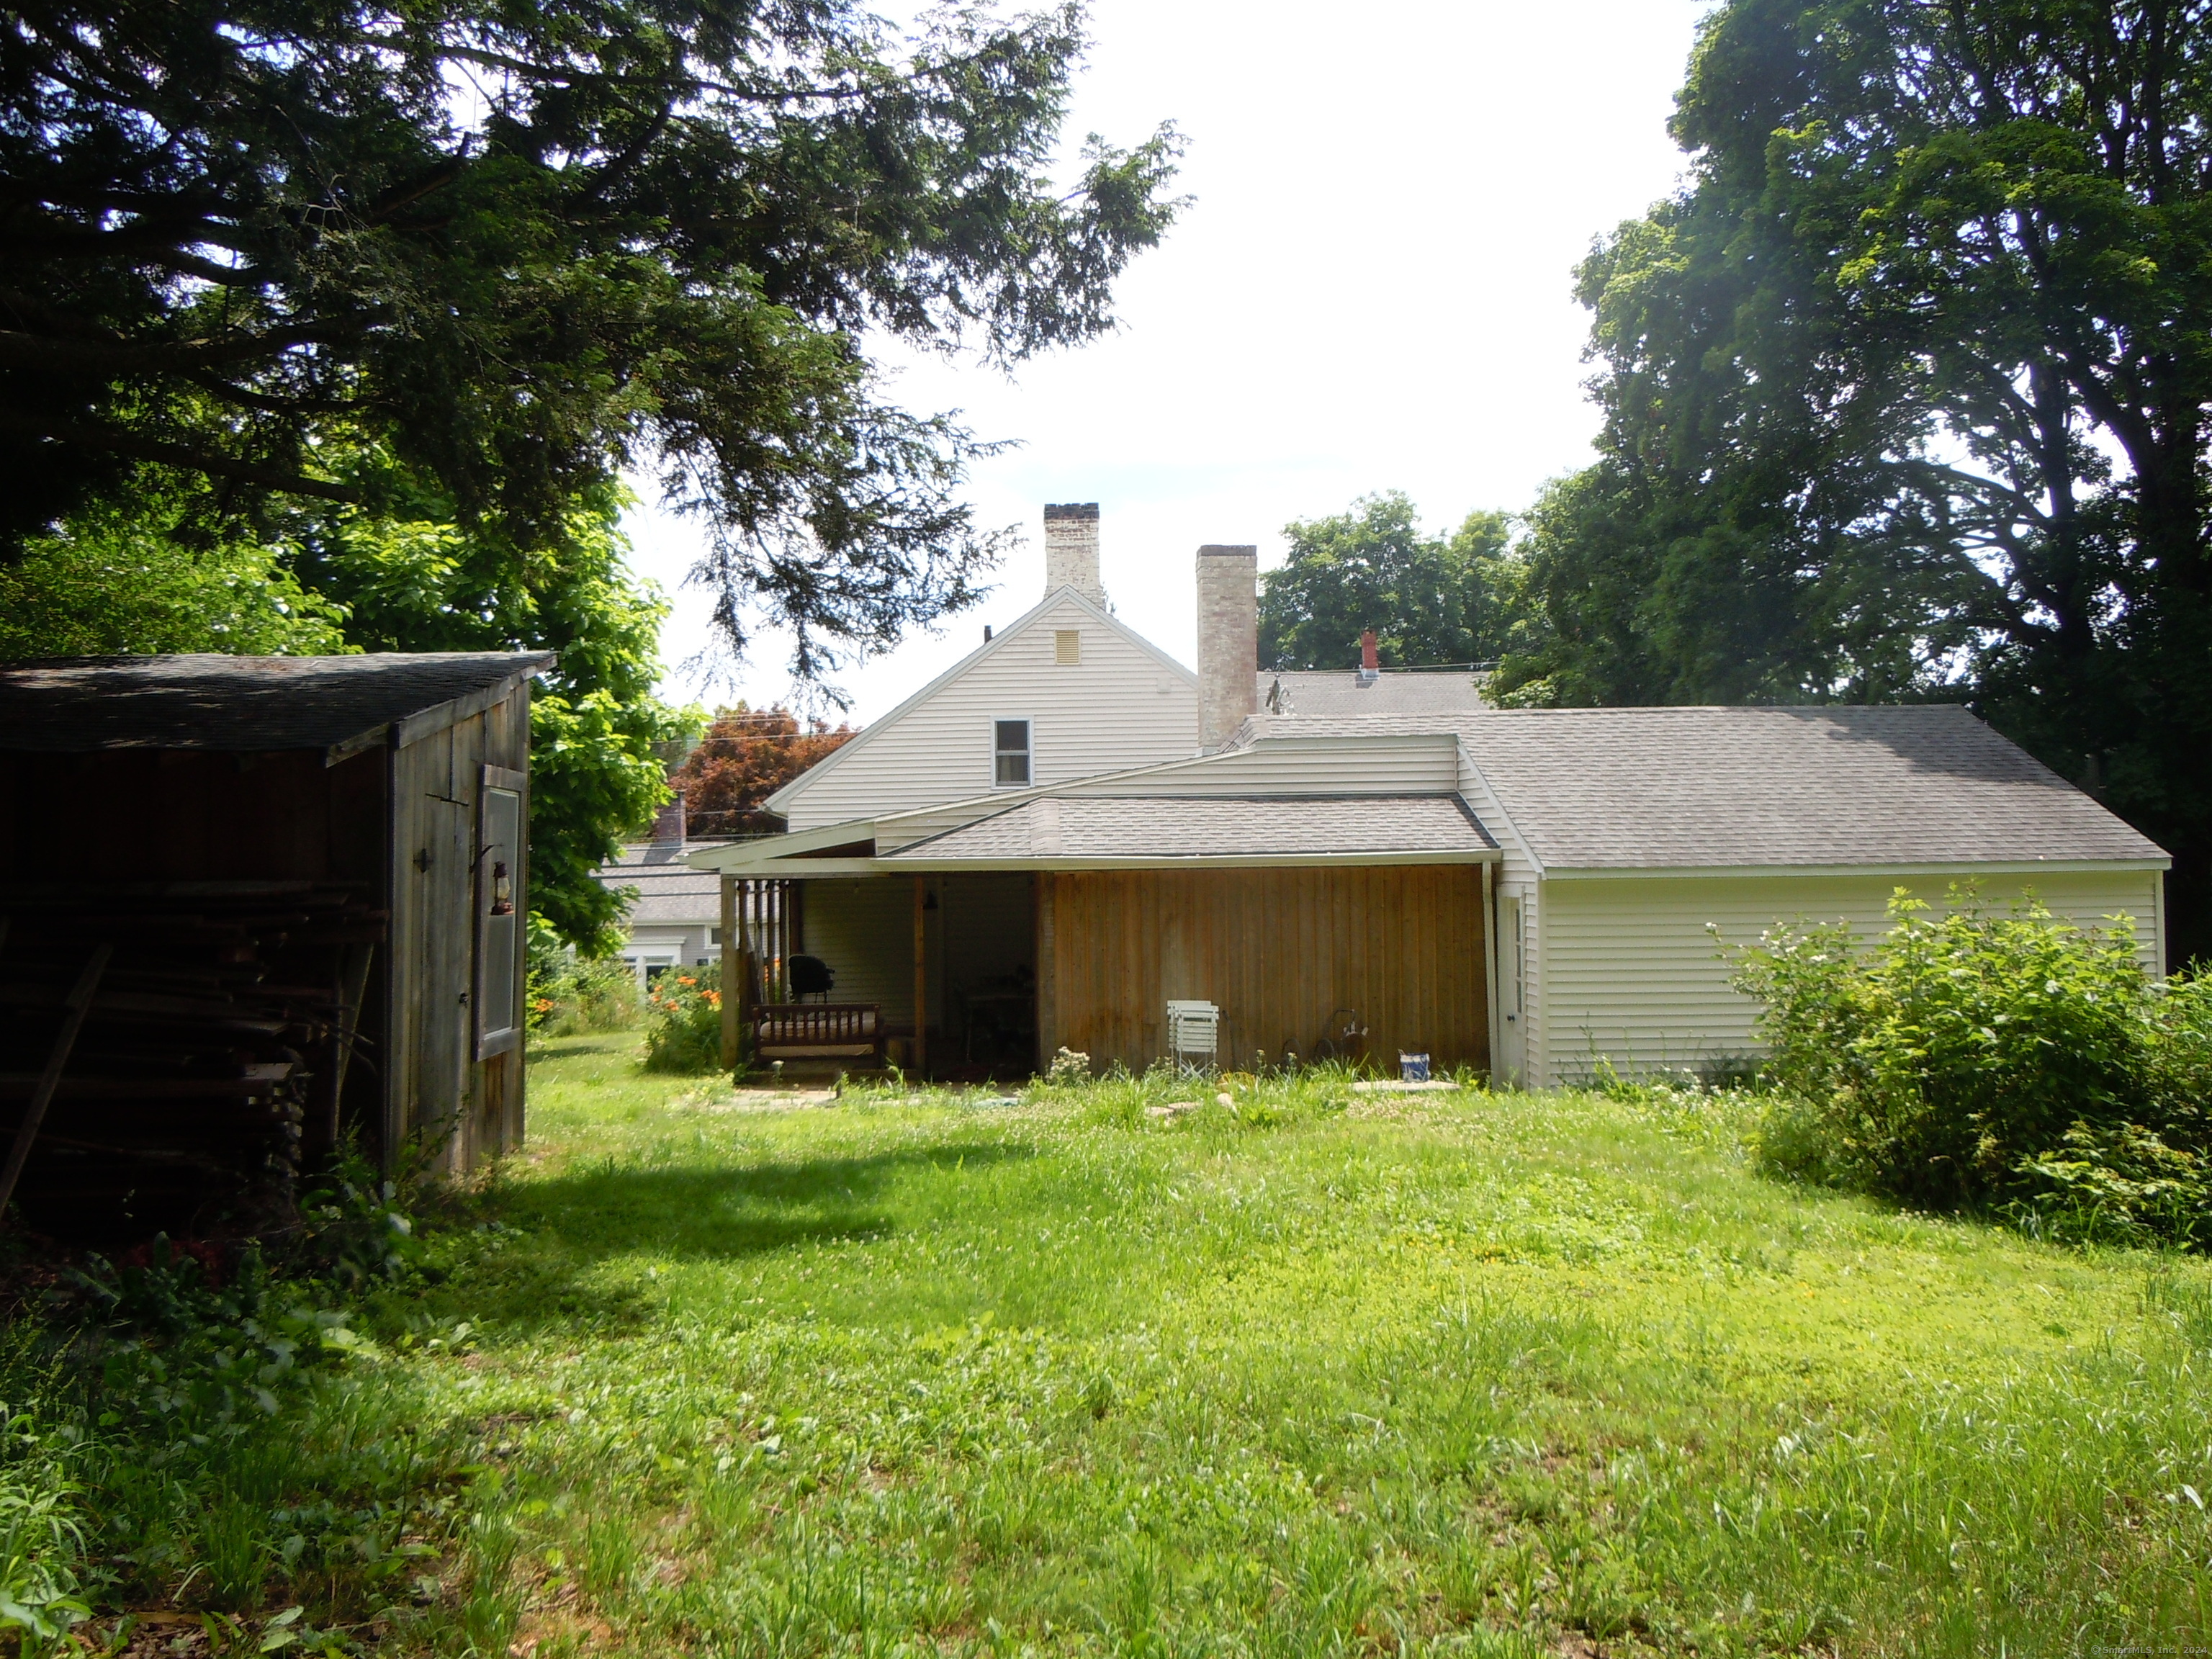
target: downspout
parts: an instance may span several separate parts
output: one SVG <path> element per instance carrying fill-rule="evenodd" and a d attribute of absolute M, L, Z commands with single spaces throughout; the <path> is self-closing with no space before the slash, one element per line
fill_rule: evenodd
<path fill-rule="evenodd" d="M 1499 1066 L 1500 1045 L 1499 1015 L 1498 899 L 1494 878 L 1496 866 L 1486 861 L 1480 866 L 1481 873 L 1486 1006 L 1486 1060 L 1493 1088 L 1502 1080 Z"/>

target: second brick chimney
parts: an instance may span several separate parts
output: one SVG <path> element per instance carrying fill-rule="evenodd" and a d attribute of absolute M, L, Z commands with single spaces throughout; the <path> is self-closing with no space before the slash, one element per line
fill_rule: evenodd
<path fill-rule="evenodd" d="M 1197 550 L 1197 623 L 1200 751 L 1212 752 L 1221 748 L 1257 707 L 1256 545 L 1205 545 Z"/>
<path fill-rule="evenodd" d="M 1099 505 L 1093 502 L 1047 504 L 1044 508 L 1046 570 L 1045 591 L 1048 595 L 1063 586 L 1072 586 L 1091 601 L 1103 607 L 1107 602 L 1100 575 Z"/>

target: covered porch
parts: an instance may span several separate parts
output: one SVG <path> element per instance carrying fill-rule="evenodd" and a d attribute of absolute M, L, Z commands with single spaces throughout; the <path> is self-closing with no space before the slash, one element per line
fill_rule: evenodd
<path fill-rule="evenodd" d="M 1333 1057 L 1394 1071 L 1401 1053 L 1427 1054 L 1433 1067 L 1490 1068 L 1497 1012 L 1492 909 L 1495 844 L 1455 796 L 1346 799 L 1030 799 L 976 821 L 905 845 L 880 848 L 872 825 L 753 846 L 723 878 L 734 921 L 765 910 L 777 917 L 776 936 L 750 968 L 738 958 L 753 928 L 726 927 L 726 981 L 772 998 L 797 957 L 818 960 L 833 981 L 828 991 L 762 1008 L 741 997 L 726 1000 L 726 1047 L 734 1061 L 743 1031 L 811 1037 L 842 1053 L 805 1057 L 857 1069 L 878 1061 L 933 1080 L 1011 1080 L 1047 1069 L 1060 1048 L 1088 1055 L 1093 1069 L 1142 1069 L 1170 1056 L 1169 1003 L 1202 1002 L 1219 1011 L 1214 1061 L 1225 1069 Z"/>

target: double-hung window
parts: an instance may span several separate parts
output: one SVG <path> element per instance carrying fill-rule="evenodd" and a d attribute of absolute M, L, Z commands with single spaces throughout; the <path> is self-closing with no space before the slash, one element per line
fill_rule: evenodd
<path fill-rule="evenodd" d="M 1030 721 L 1026 719 L 1000 719 L 994 721 L 994 780 L 995 787 L 1027 787 L 1032 781 Z"/>

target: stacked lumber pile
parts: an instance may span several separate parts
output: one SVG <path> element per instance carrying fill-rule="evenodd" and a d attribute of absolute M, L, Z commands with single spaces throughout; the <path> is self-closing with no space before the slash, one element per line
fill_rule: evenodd
<path fill-rule="evenodd" d="M 372 954 L 386 923 L 355 884 L 301 881 L 0 884 L 0 1206 L 13 1190 L 22 1219 L 38 1231 L 82 1241 L 267 1226 L 287 1215 L 302 1160 L 327 1154 L 337 1138 L 343 1080 L 365 1041 L 357 1026 Z"/>

